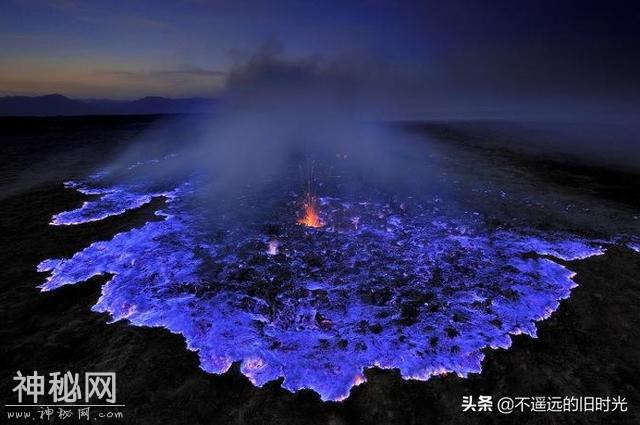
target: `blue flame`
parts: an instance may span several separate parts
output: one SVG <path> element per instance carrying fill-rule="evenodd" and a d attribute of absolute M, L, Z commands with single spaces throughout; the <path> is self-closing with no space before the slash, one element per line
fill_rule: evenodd
<path fill-rule="evenodd" d="M 568 234 L 489 229 L 480 213 L 450 214 L 441 208 L 439 199 L 425 202 L 395 201 L 365 202 L 354 199 L 320 198 L 325 227 L 313 230 L 295 224 L 297 211 L 283 200 L 280 231 L 270 234 L 261 227 L 226 221 L 216 226 L 193 202 L 197 179 L 162 190 L 146 191 L 139 185 L 103 185 L 97 176 L 83 183 L 68 183 L 69 187 L 99 197 L 74 210 L 54 215 L 52 225 L 74 225 L 103 219 L 148 204 L 153 198 L 164 197 L 165 205 L 155 213 L 163 219 L 116 235 L 110 240 L 96 242 L 67 259 L 48 259 L 39 264 L 38 271 L 51 273 L 40 289 L 47 291 L 84 281 L 96 275 L 111 275 L 93 311 L 109 313 L 114 321 L 126 319 L 133 325 L 163 327 L 186 338 L 188 348 L 198 353 L 204 371 L 223 374 L 236 361 L 241 361 L 241 370 L 257 387 L 284 376 L 283 386 L 292 392 L 309 387 L 327 401 L 347 398 L 353 386 L 365 381 L 363 370 L 369 367 L 398 368 L 404 378 L 425 380 L 434 375 L 446 373 L 466 374 L 480 372 L 484 348 L 509 348 L 512 334 L 536 335 L 535 322 L 549 317 L 574 286 L 572 271 L 555 261 L 580 259 L 605 253 L 601 246 Z"/>

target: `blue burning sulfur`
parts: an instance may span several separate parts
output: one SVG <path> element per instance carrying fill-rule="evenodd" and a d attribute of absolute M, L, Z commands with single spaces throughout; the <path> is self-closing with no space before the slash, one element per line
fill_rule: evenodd
<path fill-rule="evenodd" d="M 216 216 L 197 201 L 200 183 L 196 175 L 189 182 L 147 191 L 141 183 L 107 185 L 99 175 L 82 183 L 72 183 L 68 186 L 97 197 L 79 208 L 55 215 L 52 225 L 73 225 L 99 220 L 137 208 L 160 196 L 167 202 L 155 213 L 162 219 L 94 243 L 67 259 L 43 260 L 37 270 L 51 273 L 40 289 L 47 291 L 84 281 L 99 274 L 110 276 L 93 311 L 109 313 L 114 321 L 128 320 L 132 325 L 162 327 L 185 336 L 188 348 L 198 353 L 202 369 L 213 374 L 225 373 L 235 361 L 241 362 L 241 371 L 256 386 L 284 377 L 283 386 L 291 392 L 306 388 L 317 392 L 323 400 L 342 400 L 348 396 L 352 387 L 365 381 L 363 370 L 370 367 L 397 368 L 405 379 L 426 380 L 435 375 L 454 372 L 461 377 L 480 372 L 484 348 L 509 348 L 512 335 L 525 334 L 536 337 L 535 322 L 549 317 L 575 285 L 572 271 L 555 261 L 580 259 L 605 253 L 600 245 L 566 233 L 491 228 L 481 213 L 448 211 L 440 199 L 422 200 L 385 195 L 318 198 L 317 206 L 323 227 L 309 228 L 298 224 L 298 195 L 289 193 L 276 200 L 273 213 L 250 221 L 234 220 L 233 214 Z"/>

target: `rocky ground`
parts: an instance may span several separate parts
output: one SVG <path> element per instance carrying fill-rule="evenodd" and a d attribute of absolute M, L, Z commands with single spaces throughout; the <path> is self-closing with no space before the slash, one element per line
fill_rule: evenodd
<path fill-rule="evenodd" d="M 153 204 L 107 220 L 70 227 L 48 226 L 52 214 L 78 206 L 83 201 L 80 194 L 63 188 L 62 182 L 70 177 L 79 176 L 138 136 L 154 120 L 150 118 L 104 118 L 18 120 L 2 119 L 2 193 L 0 199 L 0 253 L 4 267 L 0 284 L 0 332 L 1 350 L 0 395 L 4 405 L 16 402 L 12 378 L 18 371 L 116 371 L 118 383 L 118 402 L 123 404 L 124 419 L 103 420 L 110 423 L 145 424 L 167 423 L 196 424 L 304 424 L 559 423 L 638 423 L 640 419 L 640 391 L 635 378 L 640 375 L 640 283 L 640 255 L 627 248 L 612 245 L 604 255 L 570 263 L 578 285 L 551 318 L 538 324 L 538 339 L 517 335 L 509 350 L 487 350 L 482 373 L 463 379 L 453 376 L 436 377 L 427 382 L 403 381 L 396 371 L 367 370 L 368 382 L 354 389 L 347 401 L 324 403 L 311 390 L 290 394 L 275 382 L 258 389 L 240 374 L 237 365 L 223 376 L 206 374 L 198 366 L 197 355 L 186 350 L 184 339 L 163 329 L 131 327 L 125 322 L 107 324 L 108 317 L 89 311 L 100 294 L 101 277 L 46 293 L 36 290 L 46 275 L 35 272 L 35 266 L 45 258 L 69 256 L 90 243 L 140 225 L 152 218 Z M 553 413 L 513 414 L 461 412 L 462 397 L 468 395 L 512 396 L 624 396 L 629 404 L 627 413 Z M 550 159 L 516 160 L 518 167 L 532 167 L 551 184 L 570 186 L 637 209 L 637 181 L 626 175 L 590 167 L 565 166 Z M 422 129 L 452 142 L 464 139 L 464 133 L 441 124 L 428 125 Z"/>

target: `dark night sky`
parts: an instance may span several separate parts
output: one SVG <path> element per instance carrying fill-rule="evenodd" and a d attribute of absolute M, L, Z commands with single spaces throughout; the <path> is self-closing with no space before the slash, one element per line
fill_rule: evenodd
<path fill-rule="evenodd" d="M 536 116 L 535 112 L 589 114 L 633 114 L 640 95 L 640 7 L 629 1 L 430 1 L 412 2 L 390 1 L 278 1 L 266 2 L 183 0 L 79 1 L 69 0 L 5 0 L 0 5 L 0 95 L 60 93 L 76 98 L 132 98 L 149 95 L 178 96 L 215 96 L 225 85 L 230 71 L 275 37 L 289 59 L 311 58 L 349 64 L 385 92 L 400 86 L 399 94 L 411 93 L 411 113 L 467 115 L 471 109 L 478 115 L 501 115 L 505 110 Z"/>

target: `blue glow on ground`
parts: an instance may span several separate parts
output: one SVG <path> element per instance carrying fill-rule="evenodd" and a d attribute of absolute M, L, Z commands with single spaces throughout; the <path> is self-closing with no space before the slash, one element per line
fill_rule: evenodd
<path fill-rule="evenodd" d="M 185 337 L 189 349 L 198 353 L 203 370 L 212 373 L 225 373 L 234 361 L 241 361 L 241 370 L 257 387 L 284 376 L 283 386 L 292 392 L 306 387 L 317 392 L 323 400 L 344 400 L 353 386 L 365 381 L 363 370 L 369 367 L 398 368 L 404 378 L 425 380 L 434 375 L 446 373 L 466 374 L 480 372 L 484 348 L 509 348 L 512 334 L 536 336 L 535 322 L 549 317 L 574 286 L 572 271 L 552 259 L 573 260 L 605 253 L 601 246 L 566 233 L 504 230 L 489 230 L 481 213 L 449 214 L 441 206 L 441 199 L 423 202 L 392 199 L 370 203 L 354 199 L 320 198 L 320 213 L 326 226 L 314 230 L 296 224 L 297 213 L 291 199 L 283 200 L 276 232 L 227 220 L 215 227 L 193 203 L 195 184 L 182 184 L 165 190 L 146 193 L 139 186 L 115 185 L 105 188 L 98 177 L 83 183 L 69 183 L 69 187 L 100 197 L 76 209 L 55 215 L 52 225 L 72 225 L 99 220 L 140 207 L 155 197 L 165 197 L 166 203 L 156 214 L 164 219 L 116 235 L 111 240 L 95 242 L 70 258 L 43 260 L 37 270 L 51 273 L 40 289 L 47 291 L 84 281 L 96 275 L 111 274 L 93 311 L 110 313 L 114 321 L 125 319 L 134 325 L 164 327 Z"/>

